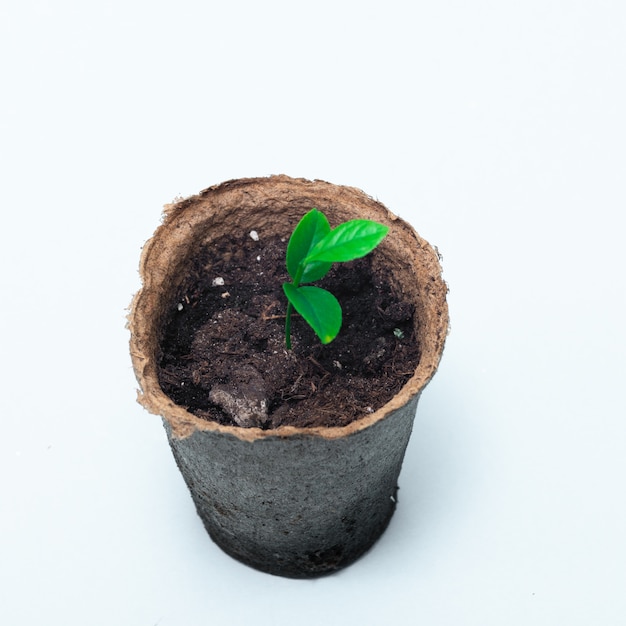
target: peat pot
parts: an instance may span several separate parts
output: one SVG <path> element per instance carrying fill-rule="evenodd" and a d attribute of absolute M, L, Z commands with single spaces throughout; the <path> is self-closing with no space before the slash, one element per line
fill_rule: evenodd
<path fill-rule="evenodd" d="M 140 263 L 142 286 L 133 300 L 129 316 L 130 348 L 133 366 L 140 387 L 139 401 L 147 410 L 162 417 L 174 458 L 190 491 L 198 513 L 212 539 L 229 555 L 259 570 L 288 577 L 305 578 L 331 573 L 353 562 L 373 545 L 387 526 L 396 505 L 397 482 L 420 394 L 438 367 L 448 329 L 447 292 L 436 251 L 406 223 L 362 191 L 325 182 L 276 176 L 228 181 L 166 207 L 162 223 L 144 247 Z M 197 417 L 165 395 L 158 381 L 158 364 L 164 321 L 176 303 L 177 291 L 199 246 L 205 245 L 231 230 L 281 235 L 287 239 L 300 218 L 313 207 L 322 210 L 333 225 L 355 218 L 370 219 L 390 226 L 388 235 L 375 251 L 373 263 L 383 263 L 391 284 L 415 305 L 415 337 L 420 347 L 420 360 L 411 378 L 389 402 L 345 426 L 300 428 L 288 425 L 273 429 L 226 426 Z"/>

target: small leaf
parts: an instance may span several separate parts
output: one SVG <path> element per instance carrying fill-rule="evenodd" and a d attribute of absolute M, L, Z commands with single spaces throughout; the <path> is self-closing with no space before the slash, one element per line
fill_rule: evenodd
<path fill-rule="evenodd" d="M 305 259 L 304 263 L 317 262 L 343 262 L 363 257 L 373 250 L 382 240 L 390 229 L 386 226 L 369 220 L 351 220 L 338 226 L 317 243 Z"/>
<path fill-rule="evenodd" d="M 295 309 L 313 329 L 323 344 L 330 343 L 337 335 L 341 327 L 342 319 L 342 312 L 341 307 L 334 295 L 324 289 L 312 286 L 296 287 L 290 283 L 283 283 L 284 293 Z"/>
<path fill-rule="evenodd" d="M 299 267 L 309 253 L 331 230 L 328 220 L 323 213 L 314 208 L 303 216 L 291 235 L 287 248 L 286 259 L 287 268 L 290 276 L 295 282 Z M 302 274 L 298 282 L 311 282 L 322 278 L 330 270 L 331 262 L 319 262 L 308 263 L 302 269 Z"/>

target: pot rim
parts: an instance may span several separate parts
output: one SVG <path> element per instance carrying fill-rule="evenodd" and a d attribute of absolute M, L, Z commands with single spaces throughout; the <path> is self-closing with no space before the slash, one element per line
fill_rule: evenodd
<path fill-rule="evenodd" d="M 173 436 L 185 438 L 198 431 L 226 434 L 248 442 L 274 437 L 316 437 L 334 439 L 349 436 L 372 426 L 408 403 L 423 390 L 435 373 L 440 361 L 449 327 L 449 318 L 446 297 L 448 289 L 442 275 L 439 253 L 429 244 L 421 238 L 411 226 L 359 189 L 337 185 L 318 180 L 295 179 L 285 175 L 266 177 L 234 179 L 208 188 L 197 194 L 165 206 L 162 223 L 143 247 L 140 263 L 140 276 L 142 283 L 130 306 L 127 327 L 130 331 L 130 350 L 133 367 L 139 386 L 137 397 L 139 403 L 150 412 L 161 416 L 169 423 Z M 282 426 L 275 429 L 248 428 L 223 425 L 197 417 L 171 400 L 159 386 L 155 359 L 150 356 L 154 351 L 141 322 L 150 313 L 151 301 L 156 297 L 154 283 L 148 269 L 154 258 L 163 253 L 163 238 L 180 214 L 181 210 L 214 194 L 242 193 L 249 185 L 299 187 L 304 186 L 309 190 L 320 187 L 352 196 L 375 206 L 376 211 L 384 209 L 387 222 L 409 233 L 409 243 L 420 255 L 420 259 L 430 272 L 425 306 L 433 308 L 432 315 L 428 315 L 427 345 L 422 341 L 422 355 L 413 375 L 392 399 L 372 413 L 354 420 L 345 426 L 336 427 L 306 427 Z M 178 231 L 190 230 L 189 224 L 180 222 L 176 227 Z M 185 237 L 183 231 L 175 236 Z"/>

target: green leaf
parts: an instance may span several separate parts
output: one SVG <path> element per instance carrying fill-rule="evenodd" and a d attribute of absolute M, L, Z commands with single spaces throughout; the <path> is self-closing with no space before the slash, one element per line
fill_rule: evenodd
<path fill-rule="evenodd" d="M 290 283 L 283 283 L 284 293 L 295 309 L 313 329 L 323 344 L 330 343 L 337 335 L 341 327 L 342 319 L 342 312 L 340 304 L 331 293 L 321 288 L 312 286 L 296 287 Z"/>
<path fill-rule="evenodd" d="M 286 259 L 287 269 L 291 278 L 295 281 L 300 266 L 310 252 L 331 230 L 328 220 L 323 213 L 314 208 L 302 217 L 291 236 L 287 248 Z M 301 268 L 302 274 L 298 283 L 318 280 L 328 273 L 331 263 L 319 262 L 307 263 Z"/>
<path fill-rule="evenodd" d="M 338 226 L 317 243 L 305 259 L 303 263 L 318 262 L 343 262 L 363 257 L 373 250 L 382 240 L 390 229 L 386 226 L 369 220 L 351 220 Z"/>

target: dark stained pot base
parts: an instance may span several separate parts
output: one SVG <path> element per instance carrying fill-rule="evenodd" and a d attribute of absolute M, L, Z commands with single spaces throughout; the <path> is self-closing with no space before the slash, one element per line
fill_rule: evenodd
<path fill-rule="evenodd" d="M 165 421 L 171 447 L 178 466 L 189 488 L 199 515 L 211 537 L 224 551 L 245 564 L 272 574 L 297 578 L 309 578 L 331 573 L 355 561 L 375 543 L 387 526 L 396 506 L 397 483 L 405 450 L 409 440 L 418 397 L 382 421 L 342 438 L 326 439 L 317 436 L 275 437 L 246 441 L 219 433 L 201 431 L 182 439 L 173 437 Z"/>

